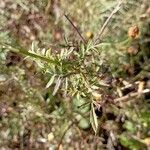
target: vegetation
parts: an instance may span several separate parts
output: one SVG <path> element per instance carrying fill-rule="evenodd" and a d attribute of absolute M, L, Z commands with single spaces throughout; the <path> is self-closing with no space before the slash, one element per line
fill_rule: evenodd
<path fill-rule="evenodd" d="M 149 63 L 150 51 L 150 9 L 148 0 L 122 0 L 118 1 L 110 0 L 88 0 L 78 0 L 74 1 L 70 0 L 44 0 L 40 1 L 30 0 L 5 0 L 0 3 L 0 130 L 0 149 L 59 149 L 95 149 L 122 150 L 126 149 L 133 150 L 148 150 L 150 146 L 150 98 L 150 67 Z"/>

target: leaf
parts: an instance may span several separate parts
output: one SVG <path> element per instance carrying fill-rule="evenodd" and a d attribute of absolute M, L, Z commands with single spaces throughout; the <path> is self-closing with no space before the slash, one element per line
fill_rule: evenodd
<path fill-rule="evenodd" d="M 91 103 L 91 107 L 90 118 L 90 122 L 95 133 L 96 135 L 98 127 L 98 122 L 97 118 L 94 107 L 93 103 Z"/>
<path fill-rule="evenodd" d="M 68 84 L 68 78 L 66 76 L 65 81 L 65 96 L 67 96 Z"/>
<path fill-rule="evenodd" d="M 92 40 L 90 40 L 87 45 L 86 51 L 89 51 L 92 47 L 92 43 L 93 45 Z"/>
<path fill-rule="evenodd" d="M 123 126 L 125 128 L 129 131 L 133 133 L 136 132 L 136 127 L 132 122 L 128 121 L 126 121 Z"/>
<path fill-rule="evenodd" d="M 40 50 L 40 52 L 44 57 L 46 54 L 46 49 L 44 48 Z"/>
<path fill-rule="evenodd" d="M 51 58 L 51 49 L 47 49 L 49 50 L 46 50 L 45 56 L 48 58 Z"/>
<path fill-rule="evenodd" d="M 56 75 L 55 73 L 50 79 L 46 86 L 46 88 L 49 88 L 53 83 L 55 79 Z"/>
<path fill-rule="evenodd" d="M 35 52 L 35 42 L 32 42 L 31 48 L 31 52 Z"/>
<path fill-rule="evenodd" d="M 57 92 L 58 91 L 61 84 L 62 79 L 61 78 L 60 76 L 59 76 L 56 82 L 56 84 L 52 95 L 54 96 Z"/>
<path fill-rule="evenodd" d="M 65 54 L 65 50 L 63 49 L 62 48 L 60 54 L 60 58 L 64 59 L 63 58 Z"/>
<path fill-rule="evenodd" d="M 90 122 L 87 118 L 83 118 L 79 121 L 78 126 L 82 129 L 88 129 L 90 126 Z"/>
<path fill-rule="evenodd" d="M 81 44 L 81 48 L 82 56 L 83 58 L 85 54 L 85 48 L 83 44 Z"/>

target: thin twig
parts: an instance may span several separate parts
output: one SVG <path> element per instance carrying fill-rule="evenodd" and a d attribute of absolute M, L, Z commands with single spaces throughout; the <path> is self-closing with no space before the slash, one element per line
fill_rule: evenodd
<path fill-rule="evenodd" d="M 128 84 L 123 87 L 121 87 L 121 90 L 123 90 L 127 89 L 132 88 L 136 85 L 139 85 L 140 82 L 138 81 L 132 84 Z"/>
<path fill-rule="evenodd" d="M 114 100 L 115 103 L 121 102 L 125 102 L 129 100 L 127 99 L 133 98 L 140 95 L 148 93 L 150 93 L 150 89 L 146 89 L 140 92 L 138 92 L 130 93 L 125 96 L 115 99 Z"/>
<path fill-rule="evenodd" d="M 87 43 L 85 39 L 81 34 L 79 30 L 70 19 L 65 13 L 64 15 L 69 22 L 73 27 L 78 34 L 80 38 L 81 38 L 84 43 Z"/>
<path fill-rule="evenodd" d="M 113 15 L 117 13 L 121 7 L 121 5 L 123 2 L 123 0 L 119 0 L 116 6 L 111 13 L 104 23 L 101 29 L 96 38 L 94 42 L 94 44 L 97 44 L 98 41 L 101 37 L 103 33 L 109 22 L 113 16 Z"/>
<path fill-rule="evenodd" d="M 59 150 L 62 143 L 63 139 L 65 136 L 67 132 L 72 126 L 75 122 L 73 122 L 69 125 L 68 125 L 67 129 L 66 129 L 61 137 L 60 141 L 58 145 L 57 150 Z"/>

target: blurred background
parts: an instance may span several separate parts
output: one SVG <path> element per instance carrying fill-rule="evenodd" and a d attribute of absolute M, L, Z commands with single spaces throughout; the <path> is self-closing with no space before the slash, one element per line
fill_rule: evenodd
<path fill-rule="evenodd" d="M 36 63 L 30 59 L 25 59 L 22 55 L 12 52 L 3 51 L 3 46 L 0 49 L 0 150 L 26 150 L 34 149 L 38 150 L 42 149 L 77 150 L 83 149 L 96 150 L 96 149 L 123 150 L 129 149 L 134 150 L 148 149 L 150 142 L 150 130 L 149 126 L 150 122 L 149 116 L 150 114 L 149 97 L 143 97 L 139 104 L 135 103 L 127 105 L 122 109 L 120 114 L 125 121 L 117 123 L 118 115 L 118 109 L 111 113 L 106 114 L 107 119 L 101 121 L 104 123 L 100 129 L 99 134 L 95 135 L 87 120 L 82 120 L 82 122 L 73 124 L 71 120 L 65 112 L 64 107 L 60 107 L 59 101 L 64 98 L 60 94 L 52 98 L 48 89 L 44 89 L 49 78 L 41 71 Z M 112 0 L 0 0 L 0 43 L 7 42 L 13 45 L 20 45 L 26 49 L 31 49 L 33 42 L 35 47 L 40 48 L 50 49 L 55 53 L 59 53 L 64 45 L 66 39 L 75 45 L 82 41 L 70 23 L 64 15 L 65 13 L 77 28 L 84 38 L 89 41 L 96 37 L 105 21 L 108 17 L 116 5 L 118 1 Z M 104 32 L 101 41 L 113 44 L 111 48 L 105 47 L 104 58 L 108 56 L 108 63 L 114 71 L 114 75 L 118 76 L 117 72 L 124 79 L 124 69 L 126 72 L 125 78 L 133 83 L 136 80 L 144 82 L 146 89 L 150 87 L 149 78 L 150 34 L 150 5 L 149 0 L 124 0 L 120 10 L 114 15 Z M 131 35 L 129 29 L 134 26 L 139 29 L 138 38 L 128 45 L 125 40 Z M 125 59 L 120 59 L 117 63 L 118 55 L 113 56 L 115 51 L 121 55 L 125 53 L 128 55 L 134 55 L 134 65 L 130 65 Z M 114 132 L 115 143 L 112 144 L 110 136 L 110 129 Z M 56 100 L 52 107 L 48 102 L 50 98 Z M 139 75 L 144 67 L 146 71 Z M 136 55 L 137 51 L 141 52 Z"/>

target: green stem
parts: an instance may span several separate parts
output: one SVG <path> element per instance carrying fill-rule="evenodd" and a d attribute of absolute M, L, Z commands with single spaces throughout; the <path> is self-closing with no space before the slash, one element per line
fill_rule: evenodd
<path fill-rule="evenodd" d="M 27 51 L 26 49 L 22 48 L 18 49 L 20 48 L 15 48 L 9 45 L 10 44 L 2 43 L 3 46 L 13 52 L 14 52 L 28 56 L 38 59 L 39 59 L 48 63 L 59 64 L 58 61 L 49 59 L 49 58 L 38 55 Z"/>

